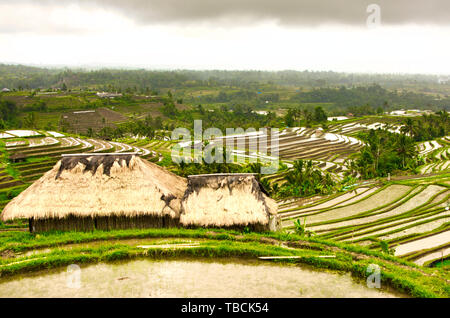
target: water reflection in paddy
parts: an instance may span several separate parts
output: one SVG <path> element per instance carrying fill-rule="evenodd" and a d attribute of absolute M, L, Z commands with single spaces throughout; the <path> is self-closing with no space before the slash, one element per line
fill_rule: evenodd
<path fill-rule="evenodd" d="M 367 288 L 364 283 L 355 281 L 350 275 L 319 271 L 292 265 L 282 265 L 257 261 L 187 260 L 144 260 L 83 266 L 79 272 L 71 270 L 43 272 L 0 280 L 0 297 L 221 297 L 346 297 L 398 297 L 399 295 L 392 292 Z"/>

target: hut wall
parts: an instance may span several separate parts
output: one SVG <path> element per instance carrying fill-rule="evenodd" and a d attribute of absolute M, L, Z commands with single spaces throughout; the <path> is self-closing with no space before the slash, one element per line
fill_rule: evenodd
<path fill-rule="evenodd" d="M 239 231 L 244 231 L 246 228 L 250 231 L 255 232 L 266 232 L 271 231 L 269 224 L 266 225 L 262 224 L 256 223 L 254 224 L 243 225 L 223 226 L 218 226 L 210 225 L 206 227 L 209 228 L 214 228 L 230 230 Z M 184 226 L 184 227 L 192 229 L 199 228 L 199 226 L 197 225 L 190 225 L 188 226 Z"/>
<path fill-rule="evenodd" d="M 153 228 L 162 228 L 175 227 L 179 226 L 179 219 L 174 219 L 168 216 L 157 216 L 145 215 L 143 216 L 130 217 L 122 216 L 117 216 L 99 217 L 95 218 L 95 228 L 99 230 L 129 229 L 134 228 L 138 229 Z"/>
<path fill-rule="evenodd" d="M 43 219 L 30 219 L 30 232 L 45 232 L 53 230 L 58 231 L 90 231 L 94 230 L 94 219 L 89 217 L 82 218 L 73 216 L 71 216 L 61 219 L 57 218 Z"/>
<path fill-rule="evenodd" d="M 70 216 L 62 219 L 55 218 L 47 219 L 30 219 L 29 224 L 30 232 L 45 232 L 54 230 L 57 231 L 92 231 L 95 229 L 100 230 L 131 229 L 160 228 L 176 227 L 179 226 L 179 218 L 174 219 L 168 216 L 143 216 L 129 217 L 121 216 L 99 217 L 94 218 L 88 217 L 80 217 Z"/>

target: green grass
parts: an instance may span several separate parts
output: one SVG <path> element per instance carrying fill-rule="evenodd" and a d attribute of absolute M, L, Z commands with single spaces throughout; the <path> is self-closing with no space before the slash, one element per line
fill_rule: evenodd
<path fill-rule="evenodd" d="M 422 269 L 413 264 L 390 255 L 375 251 L 371 251 L 363 247 L 312 238 L 308 239 L 286 233 L 244 233 L 214 229 L 173 229 L 124 230 L 105 232 L 101 231 L 87 232 L 53 232 L 34 235 L 27 232 L 0 232 L 0 254 L 17 253 L 16 258 L 3 258 L 0 262 L 0 272 L 2 276 L 59 267 L 75 263 L 84 264 L 145 257 L 166 259 L 181 257 L 204 258 L 225 258 L 234 257 L 253 258 L 261 256 L 278 256 L 295 255 L 301 258 L 288 261 L 311 265 L 317 269 L 325 269 L 349 272 L 356 277 L 364 278 L 368 275 L 366 271 L 368 264 L 378 264 L 382 269 L 382 282 L 400 291 L 416 297 L 450 297 L 450 291 L 446 282 L 448 275 L 430 268 Z M 202 239 L 198 247 L 186 249 L 166 249 L 156 248 L 147 250 L 119 241 L 127 239 L 152 239 L 171 239 L 177 241 L 184 238 Z M 41 249 L 41 253 L 25 256 L 18 254 L 27 251 Z M 83 243 L 82 246 L 65 247 L 66 244 Z M 320 258 L 319 255 L 335 255 L 335 258 Z M 282 241 L 291 248 L 281 246 Z M 52 248 L 44 252 L 42 248 Z"/>
<path fill-rule="evenodd" d="M 29 185 L 23 185 L 19 186 L 6 189 L 1 189 L 0 192 L 0 201 L 4 201 L 13 199 L 26 189 Z"/>
<path fill-rule="evenodd" d="M 20 174 L 18 170 L 13 167 L 13 166 L 8 164 L 5 169 L 6 172 L 15 179 L 19 179 L 20 178 Z"/>
<path fill-rule="evenodd" d="M 163 167 L 167 167 L 172 165 L 173 163 L 172 158 L 170 154 L 162 153 L 163 159 L 161 161 L 157 162 L 157 164 Z"/>
<path fill-rule="evenodd" d="M 37 163 L 38 163 L 51 160 L 51 158 L 50 157 L 42 156 L 43 157 L 31 158 L 26 158 L 25 162 L 30 164 Z"/>
<path fill-rule="evenodd" d="M 440 261 L 436 263 L 435 264 L 434 266 L 438 268 L 443 268 L 450 269 L 450 259 L 445 259 L 444 261 Z"/>

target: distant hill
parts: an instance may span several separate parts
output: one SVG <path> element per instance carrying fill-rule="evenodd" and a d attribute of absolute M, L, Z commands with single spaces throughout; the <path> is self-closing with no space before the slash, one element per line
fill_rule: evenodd
<path fill-rule="evenodd" d="M 437 75 L 387 74 L 362 74 L 316 71 L 232 71 L 210 70 L 200 71 L 184 70 L 162 71 L 140 69 L 136 70 L 118 69 L 105 69 L 97 70 L 44 68 L 19 65 L 10 65 L 0 64 L 0 86 L 15 89 L 34 89 L 38 88 L 45 89 L 62 87 L 64 83 L 70 88 L 80 88 L 87 87 L 99 89 L 103 88 L 107 89 L 112 87 L 123 90 L 130 89 L 145 91 L 157 90 L 167 88 L 174 88 L 224 86 L 260 86 L 265 84 L 310 87 L 330 87 L 378 84 L 386 88 L 396 88 L 439 87 L 450 88 L 450 81 L 443 82 L 441 77 Z"/>

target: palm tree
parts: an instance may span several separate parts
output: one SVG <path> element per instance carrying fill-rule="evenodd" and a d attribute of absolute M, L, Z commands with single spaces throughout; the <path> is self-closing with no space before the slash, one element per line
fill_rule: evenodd
<path fill-rule="evenodd" d="M 414 141 L 410 138 L 406 137 L 408 136 L 401 134 L 403 135 L 400 135 L 397 141 L 396 148 L 396 150 L 399 155 L 402 159 L 402 167 L 405 168 L 405 164 L 406 158 L 408 158 L 413 157 L 416 151 L 416 147 Z"/>
<path fill-rule="evenodd" d="M 407 118 L 404 126 L 401 127 L 401 132 L 405 134 L 411 136 L 409 137 L 413 137 L 415 132 L 415 125 L 414 121 L 410 118 Z"/>

